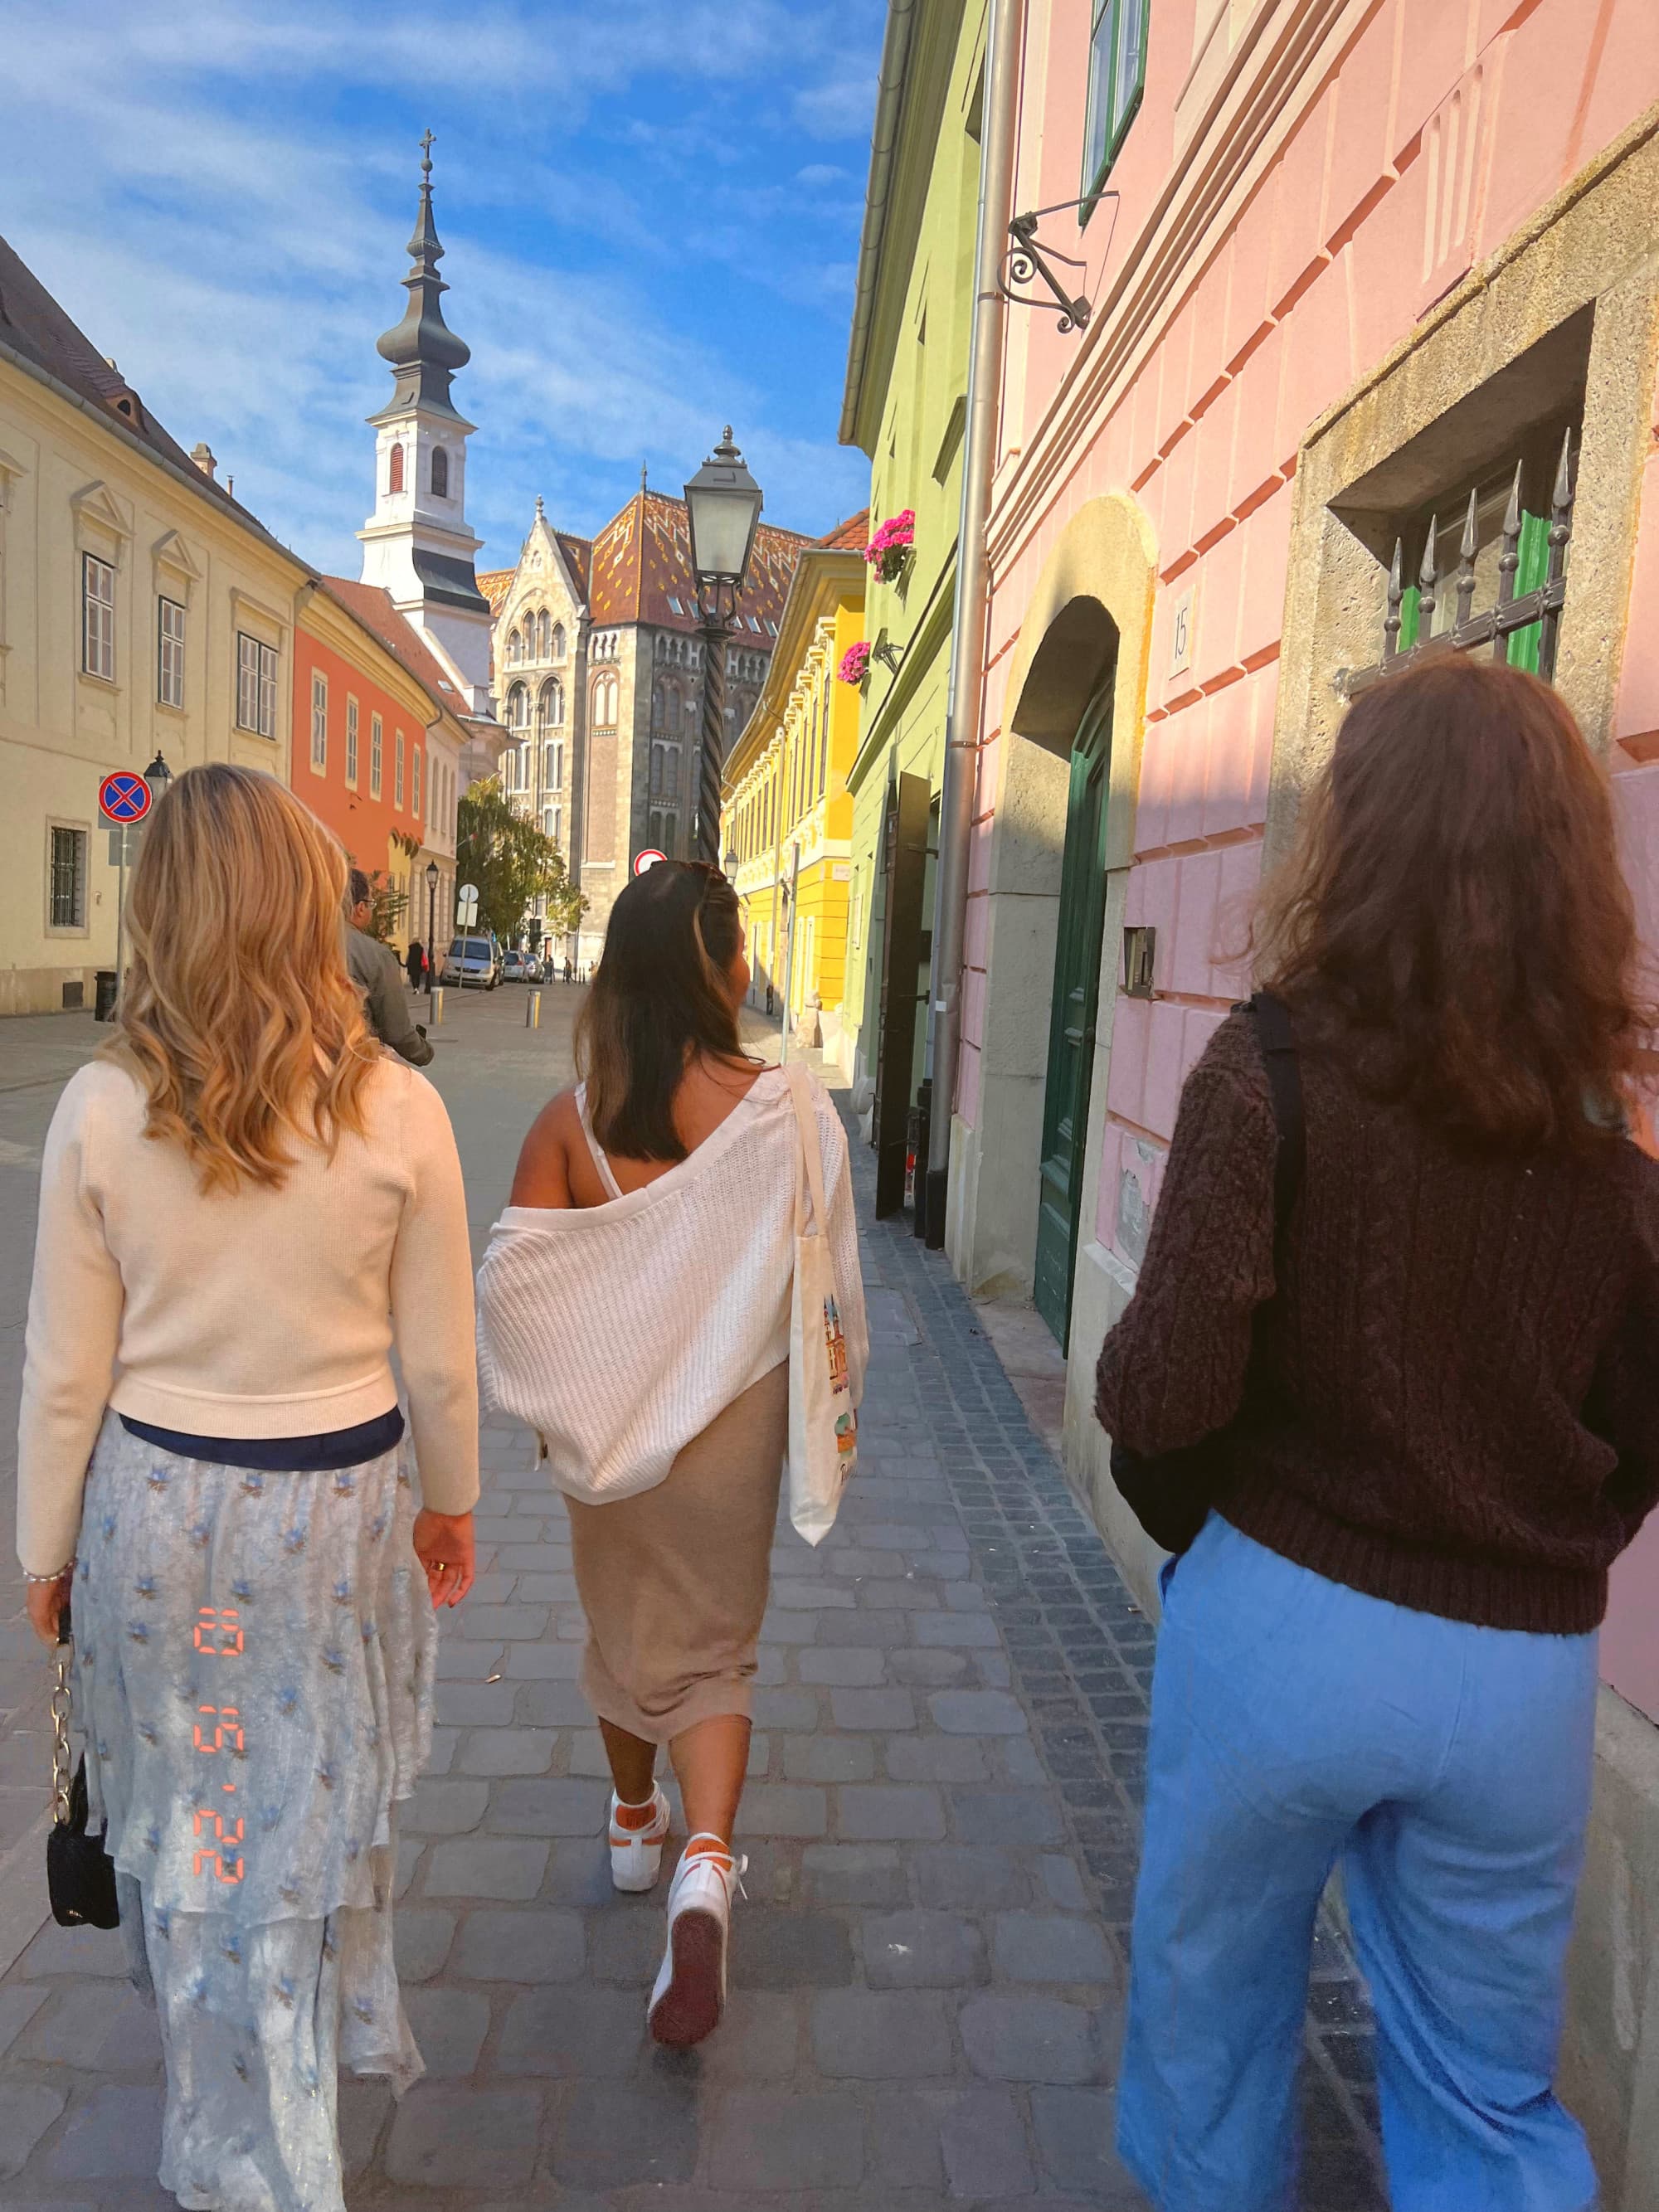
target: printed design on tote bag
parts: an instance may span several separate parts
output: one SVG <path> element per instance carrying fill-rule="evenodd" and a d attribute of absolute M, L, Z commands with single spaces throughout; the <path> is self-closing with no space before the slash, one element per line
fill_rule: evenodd
<path fill-rule="evenodd" d="M 850 1373 L 845 1339 L 837 1300 L 832 1294 L 823 1299 L 824 1330 L 832 1395 L 838 1398 L 850 1396 Z M 843 1460 L 850 1460 L 857 1449 L 857 1414 L 849 1404 L 837 1413 L 835 1424 L 838 1453 Z"/>

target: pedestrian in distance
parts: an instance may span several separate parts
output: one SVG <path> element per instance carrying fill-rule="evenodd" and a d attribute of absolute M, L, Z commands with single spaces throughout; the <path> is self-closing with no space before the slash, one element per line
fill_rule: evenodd
<path fill-rule="evenodd" d="M 427 956 L 422 940 L 411 939 L 405 958 L 405 966 L 410 988 L 417 992 L 424 987 L 427 973 Z"/>
<path fill-rule="evenodd" d="M 567 954 L 563 964 L 563 980 L 567 986 L 574 981 L 574 964 L 571 957 Z"/>
<path fill-rule="evenodd" d="M 398 1814 L 429 1752 L 438 1604 L 456 1604 L 472 1582 L 478 1422 L 466 1207 L 445 1107 L 425 1079 L 374 1047 L 343 957 L 344 854 L 305 807 L 270 775 L 217 763 L 185 771 L 156 804 L 129 896 L 131 971 L 109 1044 L 65 1086 L 46 1143 L 19 1434 L 18 1543 L 35 1631 L 55 1643 L 70 1603 L 92 1831 L 106 1821 L 132 1978 L 156 2002 L 167 2077 L 160 2181 L 187 2206 L 343 2212 L 336 2063 L 408 2084 L 422 2070 L 399 1997 L 391 1936 Z M 407 1390 L 413 1459 L 389 1358 L 395 1344 Z"/>
<path fill-rule="evenodd" d="M 1394 2212 L 1589 2212 L 1598 2186 L 1582 2130 L 1553 2094 L 1567 1947 L 1584 1850 L 1607 1574 L 1659 1496 L 1659 1167 L 1627 1135 L 1643 1030 L 1632 908 L 1619 866 L 1607 781 L 1557 693 L 1523 672 L 1451 654 L 1365 691 L 1347 713 L 1288 868 L 1266 891 L 1255 928 L 1255 1008 L 1222 1023 L 1188 1080 L 1136 1294 L 1099 1355 L 1097 1410 L 1149 1528 L 1190 1512 L 1197 1539 L 1165 1573 L 1118 2124 L 1120 2151 L 1160 2212 L 1278 2212 L 1294 2200 L 1296 2091 L 1316 1911 L 1335 1865 L 1376 2011 L 1382 2139 Z"/>
<path fill-rule="evenodd" d="M 738 1018 L 750 981 L 736 893 L 715 867 L 664 862 L 621 890 L 574 1041 L 581 1083 L 552 1100 L 532 1127 L 479 1276 L 481 1370 L 487 1400 L 538 1430 L 550 1473 L 568 1505 L 576 1585 L 588 1624 L 583 1688 L 598 1717 L 614 1784 L 608 1827 L 612 1881 L 619 1891 L 648 1891 L 659 1877 L 671 1810 L 655 1770 L 667 1745 L 683 1796 L 688 1838 L 668 1893 L 665 1954 L 648 2003 L 650 2033 L 662 2045 L 689 2046 L 714 2028 L 725 1999 L 726 1927 L 744 1865 L 733 1836 L 749 1756 L 752 1694 L 791 1407 L 791 1317 L 800 1181 L 819 1176 L 851 1405 L 861 1393 L 867 1339 L 845 1133 L 825 1093 L 805 1074 L 767 1067 L 743 1050 Z"/>
<path fill-rule="evenodd" d="M 346 951 L 350 974 L 363 998 L 368 1023 L 374 1036 L 413 1066 L 424 1066 L 433 1060 L 434 1051 L 422 1027 L 411 1020 L 395 952 L 368 933 L 373 915 L 374 896 L 371 880 L 362 870 L 351 869 L 348 893 Z"/>

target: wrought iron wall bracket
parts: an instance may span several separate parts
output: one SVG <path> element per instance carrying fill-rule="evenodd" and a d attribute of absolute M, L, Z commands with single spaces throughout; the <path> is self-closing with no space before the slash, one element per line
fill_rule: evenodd
<path fill-rule="evenodd" d="M 1036 307 L 1057 314 L 1061 334 L 1087 329 L 1093 310 L 1084 295 L 1071 296 L 1053 264 L 1078 270 L 1085 265 L 1082 258 L 1065 255 L 1051 246 L 1045 246 L 1036 236 L 1038 222 L 1048 215 L 1119 198 L 1115 191 L 1097 193 L 1016 216 L 1007 226 L 1012 243 L 1005 258 L 1000 289 L 1011 303 Z M 1012 289 L 1040 280 L 1048 289 L 1049 299 Z"/>

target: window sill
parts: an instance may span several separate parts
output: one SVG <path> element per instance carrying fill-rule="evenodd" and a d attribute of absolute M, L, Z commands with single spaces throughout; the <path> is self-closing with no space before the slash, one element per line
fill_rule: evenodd
<path fill-rule="evenodd" d="M 239 723 L 234 726 L 236 735 L 258 739 L 274 745 L 278 742 L 274 733 L 267 733 Z"/>
<path fill-rule="evenodd" d="M 155 712 L 167 715 L 181 723 L 188 719 L 188 710 L 185 706 L 164 701 L 158 698 L 153 702 Z"/>
<path fill-rule="evenodd" d="M 107 692 L 118 692 L 122 687 L 117 678 L 100 676 L 94 672 L 82 668 L 77 672 L 77 678 L 82 683 L 94 686 L 100 690 Z"/>
<path fill-rule="evenodd" d="M 88 925 L 78 926 L 58 925 L 47 923 L 45 927 L 45 935 L 49 940 L 56 942 L 88 942 L 92 933 Z"/>

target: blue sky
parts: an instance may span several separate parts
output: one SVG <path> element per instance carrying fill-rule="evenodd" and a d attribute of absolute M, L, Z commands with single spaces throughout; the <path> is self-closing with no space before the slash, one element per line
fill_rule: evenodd
<path fill-rule="evenodd" d="M 868 464 L 836 441 L 884 10 L 883 0 L 512 0 L 463 9 L 379 0 L 0 0 L 6 126 L 0 137 L 0 229 L 185 447 L 205 436 L 243 501 L 306 558 L 353 576 L 371 496 L 373 434 L 362 422 L 392 388 L 374 342 L 401 314 L 422 128 L 431 127 L 447 317 L 474 354 L 455 384 L 456 404 L 473 422 L 467 503 L 486 568 L 513 562 L 539 492 L 560 525 L 590 532 L 632 493 L 642 459 L 659 487 L 677 490 L 730 419 L 780 524 L 820 533 L 866 501 Z"/>

